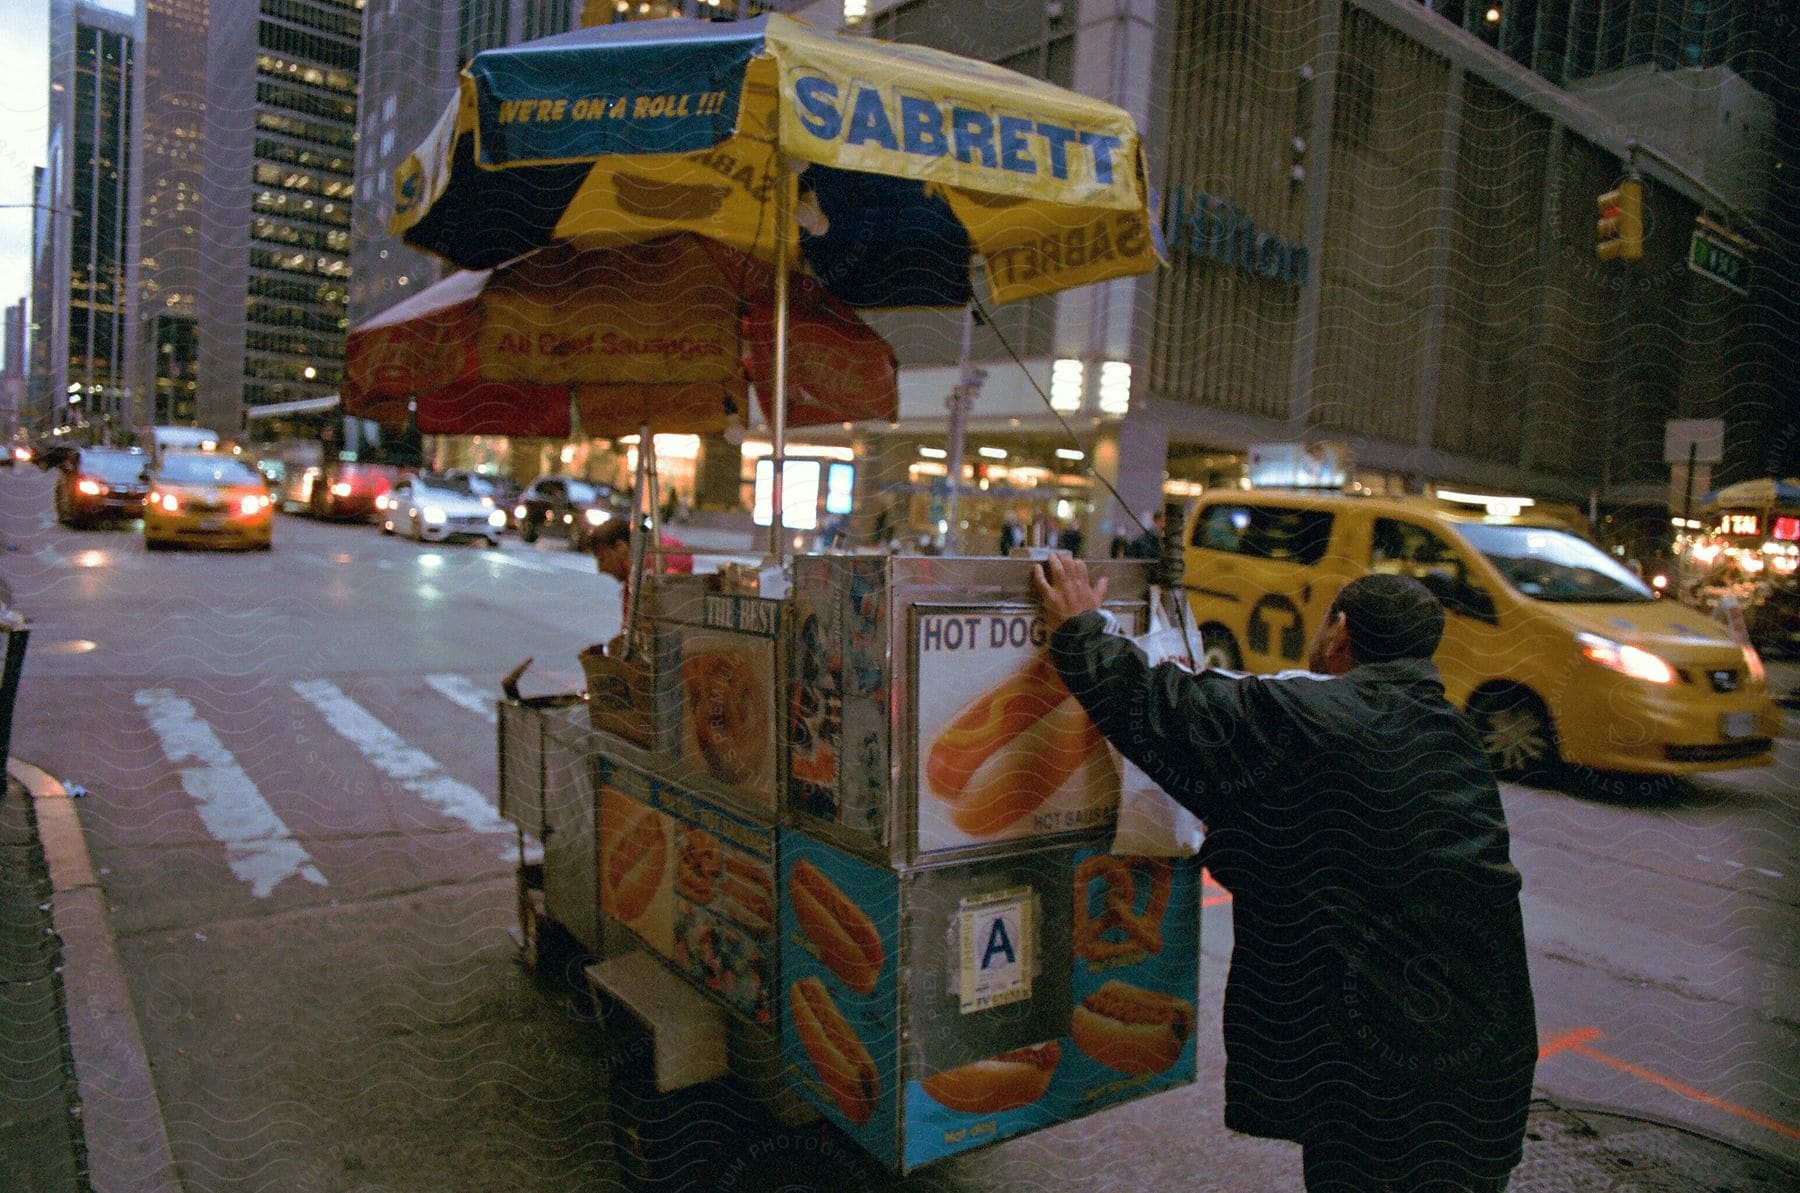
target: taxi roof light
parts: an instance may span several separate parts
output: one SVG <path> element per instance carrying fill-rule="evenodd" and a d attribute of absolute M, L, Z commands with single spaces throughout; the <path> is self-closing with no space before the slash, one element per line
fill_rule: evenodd
<path fill-rule="evenodd" d="M 1746 643 L 1741 647 L 1745 662 L 1747 675 L 1753 685 L 1762 685 L 1766 683 L 1766 672 L 1758 652 L 1753 646 Z"/>

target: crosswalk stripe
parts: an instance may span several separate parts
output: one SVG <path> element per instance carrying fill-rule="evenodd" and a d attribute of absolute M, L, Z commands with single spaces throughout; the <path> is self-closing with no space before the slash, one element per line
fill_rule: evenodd
<path fill-rule="evenodd" d="M 460 707 L 475 713 L 491 724 L 498 722 L 493 695 L 464 676 L 453 674 L 433 674 L 425 677 L 425 682 L 436 691 Z"/>
<path fill-rule="evenodd" d="M 260 898 L 266 898 L 279 883 L 296 876 L 316 885 L 329 885 L 322 873 L 207 723 L 199 719 L 192 704 L 166 688 L 139 690 L 133 698 L 144 711 L 169 761 L 177 765 L 183 787 L 196 804 L 198 815 L 209 833 L 224 845 L 230 870 Z M 180 767 L 184 761 L 198 764 Z"/>
<path fill-rule="evenodd" d="M 411 746 L 359 704 L 344 694 L 333 682 L 322 680 L 293 681 L 293 690 L 319 710 L 333 730 L 350 742 L 372 765 L 445 816 L 458 821 L 475 831 L 492 832 L 507 830 L 509 826 L 499 816 L 494 806 L 476 789 L 448 776 L 431 756 Z"/>

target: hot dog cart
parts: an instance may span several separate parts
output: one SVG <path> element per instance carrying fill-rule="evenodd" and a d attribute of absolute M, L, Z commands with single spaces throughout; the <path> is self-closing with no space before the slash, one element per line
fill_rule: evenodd
<path fill-rule="evenodd" d="M 1117 857 L 1108 852 L 1119 799 L 1121 763 L 1053 673 L 1026 560 L 825 555 L 792 560 L 790 596 L 769 600 L 717 576 L 648 577 L 633 668 L 591 675 L 587 695 L 500 704 L 500 811 L 544 845 L 542 866 L 521 867 L 521 931 L 529 949 L 549 930 L 565 933 L 596 959 L 586 970 L 594 988 L 665 1022 L 656 1044 L 657 1089 L 730 1079 L 786 1120 L 821 1114 L 889 1171 L 899 1172 L 1194 1080 L 1200 872 L 1194 858 Z M 1111 581 L 1108 606 L 1128 633 L 1147 624 L 1150 565 L 1119 561 L 1092 565 Z"/>

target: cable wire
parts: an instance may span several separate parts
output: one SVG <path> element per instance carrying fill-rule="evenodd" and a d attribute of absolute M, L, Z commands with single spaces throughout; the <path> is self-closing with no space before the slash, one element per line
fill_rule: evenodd
<path fill-rule="evenodd" d="M 1049 398 L 1006 337 L 995 325 L 979 298 L 972 298 L 971 302 L 981 323 L 993 333 L 1014 363 L 1018 365 L 1030 385 L 1044 403 L 1045 407 L 1061 426 L 1074 448 L 1082 450 L 1082 442 L 1070 425 L 1051 404 Z M 1126 503 L 1111 482 L 1098 472 L 1089 459 L 1088 471 L 1112 496 L 1141 534 L 1148 534 L 1150 530 Z"/>

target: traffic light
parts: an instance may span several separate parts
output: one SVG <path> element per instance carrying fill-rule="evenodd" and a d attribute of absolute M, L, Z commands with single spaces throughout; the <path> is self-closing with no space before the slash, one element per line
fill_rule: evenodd
<path fill-rule="evenodd" d="M 1638 260 L 1643 254 L 1642 182 L 1635 180 L 1625 180 L 1614 190 L 1598 196 L 1596 203 L 1600 217 L 1597 223 L 1597 257 L 1602 260 Z"/>

